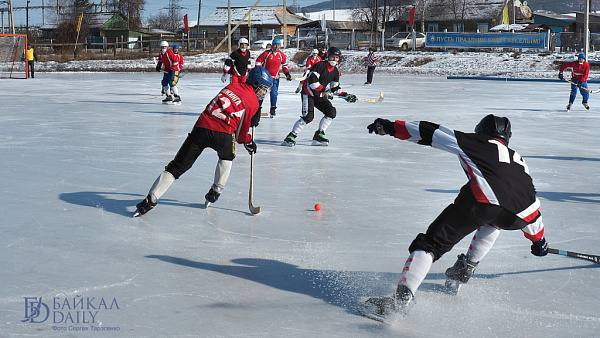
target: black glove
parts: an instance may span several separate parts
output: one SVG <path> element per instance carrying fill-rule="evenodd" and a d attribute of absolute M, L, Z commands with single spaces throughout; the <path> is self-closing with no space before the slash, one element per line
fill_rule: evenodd
<path fill-rule="evenodd" d="M 394 136 L 396 132 L 395 133 L 394 123 L 386 119 L 378 118 L 373 123 L 367 126 L 369 133 L 373 133 L 374 132 L 379 135 L 384 135 L 388 134 L 389 135 Z"/>
<path fill-rule="evenodd" d="M 323 91 L 324 95 L 327 99 L 332 100 L 334 96 L 332 90 L 328 88 Z"/>
<path fill-rule="evenodd" d="M 251 156 L 252 153 L 256 153 L 257 147 L 256 143 L 255 142 L 251 140 L 250 142 L 244 144 L 245 149 L 246 149 Z"/>
<path fill-rule="evenodd" d="M 290 73 L 289 72 L 285 74 L 287 82 L 288 81 L 292 81 L 292 78 Z"/>
<path fill-rule="evenodd" d="M 257 111 L 251 119 L 250 126 L 252 127 L 256 127 L 260 124 L 259 123 L 261 116 L 261 111 L 262 107 L 259 107 Z"/>
<path fill-rule="evenodd" d="M 558 75 L 558 77 L 560 80 L 564 80 L 563 72 L 561 70 Z"/>
<path fill-rule="evenodd" d="M 357 101 L 357 99 L 356 95 L 352 94 L 348 94 L 343 98 L 348 102 L 353 103 Z"/>
<path fill-rule="evenodd" d="M 156 71 L 160 72 L 161 70 L 161 64 L 157 64 L 156 69 Z"/>
<path fill-rule="evenodd" d="M 534 242 L 531 246 L 531 253 L 536 256 L 544 256 L 548 254 L 548 245 L 544 237 L 543 237 L 539 240 Z"/>
<path fill-rule="evenodd" d="M 170 69 L 168 73 L 169 76 L 173 76 L 174 72 L 173 69 Z"/>
<path fill-rule="evenodd" d="M 578 88 L 581 88 L 582 84 L 582 82 L 578 82 L 577 85 Z"/>

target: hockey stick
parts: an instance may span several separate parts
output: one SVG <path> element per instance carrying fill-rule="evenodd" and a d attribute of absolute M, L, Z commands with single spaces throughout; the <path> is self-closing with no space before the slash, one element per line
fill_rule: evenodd
<path fill-rule="evenodd" d="M 260 206 L 256 207 L 253 206 L 253 176 L 254 156 L 254 152 L 252 152 L 251 155 L 251 163 L 250 178 L 249 199 L 249 209 L 252 214 L 258 214 L 260 211 Z M 252 130 L 252 141 L 254 141 L 255 128 L 253 125 Z"/>
<path fill-rule="evenodd" d="M 592 90 L 588 88 L 582 87 L 578 87 L 581 88 L 589 92 L 590 93 L 594 93 L 592 94 L 598 93 L 600 92 L 600 88 L 597 90 Z M 563 79 L 567 82 L 573 85 L 577 86 L 577 84 L 576 84 L 570 80 L 566 79 Z"/>
<path fill-rule="evenodd" d="M 600 256 L 593 255 L 574 252 L 561 250 L 550 248 L 548 250 L 549 253 L 561 255 L 571 257 L 582 259 L 594 262 L 600 264 Z"/>
<path fill-rule="evenodd" d="M 298 81 L 303 81 L 307 78 L 305 77 L 301 77 L 299 78 L 293 77 L 290 79 Z"/>

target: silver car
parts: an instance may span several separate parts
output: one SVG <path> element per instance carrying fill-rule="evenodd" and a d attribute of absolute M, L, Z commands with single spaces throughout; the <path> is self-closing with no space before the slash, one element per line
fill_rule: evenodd
<path fill-rule="evenodd" d="M 412 32 L 398 32 L 391 37 L 385 40 L 385 46 L 389 48 L 397 48 L 405 51 L 411 49 L 413 44 L 412 36 Z M 420 48 L 424 46 L 426 41 L 426 35 L 420 32 L 416 32 L 416 48 Z"/>

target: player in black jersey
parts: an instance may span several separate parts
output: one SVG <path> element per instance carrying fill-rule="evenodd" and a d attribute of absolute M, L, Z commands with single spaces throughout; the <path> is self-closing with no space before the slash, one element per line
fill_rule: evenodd
<path fill-rule="evenodd" d="M 489 252 L 501 230 L 521 230 L 528 239 L 532 241 L 531 253 L 537 256 L 545 256 L 549 251 L 544 235 L 544 227 L 539 209 L 540 205 L 527 165 L 519 154 L 508 147 L 509 140 L 512 134 L 510 121 L 505 117 L 500 117 L 490 114 L 482 119 L 476 127 L 474 133 L 465 133 L 426 121 L 409 122 L 378 119 L 368 126 L 369 133 L 387 134 L 397 138 L 444 150 L 457 155 L 469 181 L 462 187 L 458 196 L 430 225 L 425 233 L 421 233 L 414 239 L 409 248 L 410 256 L 406 262 L 394 297 L 374 297 L 364 302 L 368 306 L 375 307 L 375 312 L 380 314 L 394 310 L 403 312 L 412 301 L 413 295 L 426 276 L 432 264 L 466 236 L 475 231 L 471 244 L 466 254 L 461 254 L 455 265 L 446 271 L 447 280 L 463 283 L 467 282 L 481 259 Z"/>
<path fill-rule="evenodd" d="M 331 47 L 328 51 L 328 61 L 323 61 L 313 65 L 307 79 L 304 81 L 301 93 L 302 107 L 302 115 L 299 120 L 295 123 L 292 130 L 284 140 L 282 145 L 291 146 L 295 145 L 295 140 L 298 135 L 307 124 L 313 121 L 314 117 L 314 109 L 316 108 L 324 114 L 323 118 L 320 120 L 318 129 L 315 133 L 313 139 L 313 145 L 328 145 L 329 140 L 325 138 L 325 132 L 333 120 L 336 116 L 336 109 L 330 101 L 335 94 L 345 99 L 349 102 L 356 102 L 356 96 L 341 91 L 339 81 L 339 71 L 337 65 L 341 56 L 341 51 L 336 47 Z"/>
<path fill-rule="evenodd" d="M 238 43 L 239 48 L 231 53 L 225 61 L 223 68 L 224 72 L 221 79 L 224 83 L 228 82 L 229 75 L 231 77 L 231 83 L 245 83 L 247 78 L 248 71 L 252 68 L 250 60 L 251 54 L 248 48 L 249 41 L 245 38 L 241 38 Z"/>

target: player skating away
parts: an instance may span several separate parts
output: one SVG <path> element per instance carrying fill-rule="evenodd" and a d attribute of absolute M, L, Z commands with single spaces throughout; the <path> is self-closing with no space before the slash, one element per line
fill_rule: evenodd
<path fill-rule="evenodd" d="M 231 53 L 225 61 L 223 68 L 223 74 L 221 78 L 222 82 L 225 83 L 229 81 L 229 77 L 231 77 L 231 82 L 240 83 L 246 83 L 247 74 L 252 67 L 250 60 L 251 54 L 248 48 L 249 41 L 245 38 L 241 38 L 238 43 L 239 48 Z"/>
<path fill-rule="evenodd" d="M 341 51 L 336 47 L 331 47 L 328 51 L 328 61 L 322 61 L 312 66 L 312 69 L 304 83 L 301 93 L 302 109 L 302 115 L 299 120 L 295 123 L 292 130 L 283 141 L 282 145 L 293 146 L 296 144 L 296 138 L 306 125 L 313 121 L 314 117 L 314 109 L 316 108 L 324 114 L 323 118 L 320 120 L 318 129 L 315 133 L 313 139 L 313 145 L 328 145 L 329 140 L 325 138 L 325 132 L 333 120 L 336 116 L 336 108 L 331 104 L 334 94 L 344 98 L 349 102 L 356 102 L 356 96 L 341 91 L 339 80 L 339 71 L 337 65 L 341 56 Z"/>
<path fill-rule="evenodd" d="M 589 95 L 587 80 L 589 73 L 589 64 L 586 60 L 586 55 L 583 53 L 579 53 L 577 61 L 566 63 L 560 66 L 558 77 L 562 80 L 564 79 L 563 70 L 572 69 L 571 88 L 569 102 L 567 106 L 567 110 L 570 110 L 576 97 L 578 88 L 582 96 L 582 103 L 585 108 L 589 110 L 588 99 L 589 99 Z"/>
<path fill-rule="evenodd" d="M 167 191 L 171 184 L 190 168 L 205 148 L 213 148 L 217 153 L 219 158 L 215 172 L 214 182 L 209 191 L 205 196 L 205 205 L 216 202 L 220 195 L 227 181 L 235 154 L 235 141 L 243 145 L 249 153 L 256 153 L 256 145 L 248 133 L 250 126 L 257 126 L 260 118 L 259 110 L 259 100 L 263 99 L 272 85 L 271 75 L 263 67 L 255 67 L 250 71 L 246 83 L 232 83 L 223 88 L 211 102 L 207 105 L 174 158 L 156 180 L 150 190 L 146 198 L 138 204 L 134 217 L 145 214 L 157 204 L 157 200 Z"/>
<path fill-rule="evenodd" d="M 302 78 L 306 78 L 308 74 L 309 74 L 312 67 L 314 65 L 322 61 L 324 61 L 318 56 L 319 52 L 317 49 L 313 49 L 311 55 L 307 58 L 305 68 L 304 74 L 303 74 Z M 298 87 L 295 92 L 298 93 L 301 91 L 303 84 L 305 80 L 301 80 L 298 86 Z"/>
<path fill-rule="evenodd" d="M 364 314 L 375 319 L 384 319 L 386 315 L 395 312 L 404 313 L 412 302 L 415 292 L 426 276 L 432 264 L 467 235 L 476 231 L 466 254 L 461 254 L 455 264 L 446 271 L 447 279 L 466 284 L 476 267 L 492 247 L 501 230 L 522 230 L 526 238 L 532 241 L 531 252 L 538 257 L 548 254 L 539 201 L 527 166 L 522 157 L 508 146 L 511 135 L 511 125 L 508 118 L 495 116 L 490 114 L 482 119 L 475 128 L 475 133 L 465 133 L 426 121 L 409 122 L 378 119 L 368 126 L 369 133 L 386 134 L 405 140 L 447 151 L 457 155 L 469 181 L 462 187 L 454 203 L 445 208 L 424 233 L 418 234 L 409 247 L 410 255 L 404 266 L 395 295 L 391 297 L 372 297 L 365 302 Z"/>
<path fill-rule="evenodd" d="M 179 76 L 184 64 L 183 57 L 179 52 L 179 46 L 174 44 L 173 49 L 173 57 L 171 69 L 173 69 L 169 78 L 169 85 L 171 92 L 173 95 L 173 102 L 177 103 L 182 101 L 179 95 L 177 84 L 180 78 Z"/>
<path fill-rule="evenodd" d="M 162 94 L 166 94 L 166 98 L 162 101 L 167 103 L 173 100 L 172 94 L 170 90 L 170 80 L 172 73 L 172 67 L 174 56 L 173 50 L 168 49 L 169 45 L 167 41 L 160 42 L 161 50 L 159 54 L 158 61 L 156 67 L 156 71 L 160 72 L 164 65 L 163 77 L 161 81 L 162 89 Z"/>
<path fill-rule="evenodd" d="M 271 49 L 264 51 L 256 60 L 255 66 L 263 67 L 267 69 L 270 74 L 272 75 L 273 83 L 270 94 L 270 105 L 271 103 L 270 114 L 272 119 L 276 114 L 278 90 L 279 86 L 279 72 L 281 68 L 285 75 L 287 80 L 291 82 L 291 75 L 288 68 L 285 54 L 280 50 L 281 46 L 281 41 L 276 37 L 272 42 Z"/>

